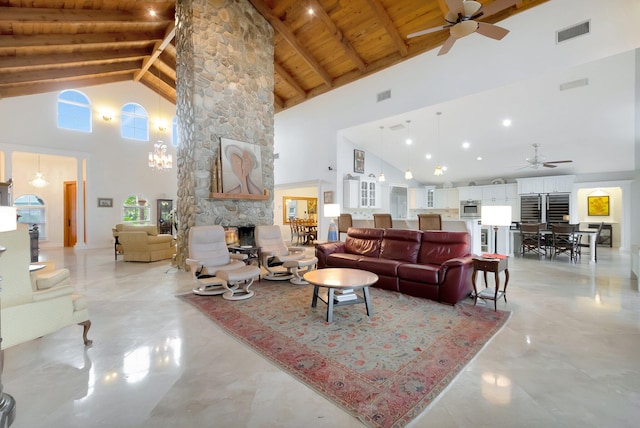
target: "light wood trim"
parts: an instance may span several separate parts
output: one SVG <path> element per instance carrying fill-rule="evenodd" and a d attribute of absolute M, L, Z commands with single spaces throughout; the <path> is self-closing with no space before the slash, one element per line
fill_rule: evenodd
<path fill-rule="evenodd" d="M 86 76 L 112 73 L 132 72 L 136 70 L 140 67 L 140 61 L 128 61 L 120 63 L 95 65 L 91 65 L 71 68 L 49 69 L 30 71 L 7 73 L 0 74 L 0 85 L 5 85 L 21 83 L 49 81 L 63 79 L 72 79 L 80 75 Z"/>
<path fill-rule="evenodd" d="M 136 42 L 152 42 L 158 40 L 162 40 L 162 36 L 155 32 L 146 32 L 99 33 L 73 34 L 50 34 L 28 35 L 0 35 L 0 49 L 5 49 L 18 50 L 21 48 L 29 48 L 37 46 L 49 46 L 80 45 L 103 44 L 112 49 L 113 45 Z"/>
<path fill-rule="evenodd" d="M 131 49 L 115 50 L 111 52 L 107 51 L 93 51 L 80 53 L 51 55 L 8 56 L 0 57 L 0 70 L 5 70 L 9 68 L 36 67 L 46 67 L 54 65 L 87 65 L 94 62 L 107 62 L 111 63 L 129 60 L 142 60 L 148 53 L 148 49 L 137 48 Z"/>
<path fill-rule="evenodd" d="M 74 80 L 33 83 L 19 85 L 6 87 L 0 87 L 0 99 L 5 98 L 37 94 L 68 89 L 72 89 L 118 82 L 130 81 L 132 76 L 128 73 L 121 73 L 113 75 L 95 77 L 83 78 Z"/>
<path fill-rule="evenodd" d="M 218 193 L 211 193 L 210 196 L 213 199 L 236 200 L 266 200 L 269 198 L 269 194 L 266 189 L 263 195 L 247 194 L 240 194 Z"/>
<path fill-rule="evenodd" d="M 160 23 L 173 21 L 173 17 L 157 15 L 153 18 L 145 11 L 141 10 L 137 12 L 128 11 L 106 10 L 47 8 L 0 7 L 0 22 L 23 22 L 46 23 L 69 23 L 73 24 L 92 23 L 100 23 L 115 24 L 132 23 L 137 24 L 141 21 Z"/>
<path fill-rule="evenodd" d="M 152 55 L 145 60 L 141 69 L 134 77 L 133 81 L 138 82 L 160 55 L 166 47 L 174 39 L 175 35 L 175 21 L 169 25 L 166 31 L 163 40 L 155 43 L 154 49 Z"/>
<path fill-rule="evenodd" d="M 372 9 L 381 21 L 383 26 L 400 53 L 404 58 L 408 53 L 408 49 L 407 45 L 395 26 L 391 20 L 386 10 L 382 4 L 379 0 L 367 0 Z"/>
<path fill-rule="evenodd" d="M 303 47 L 295 36 L 272 12 L 269 6 L 263 0 L 249 0 L 252 4 L 271 25 L 291 46 L 304 60 L 322 79 L 327 86 L 332 87 L 332 79 L 312 55 Z"/>
<path fill-rule="evenodd" d="M 366 65 L 362 59 L 342 32 L 320 4 L 318 0 L 308 0 L 314 11 L 314 12 L 330 30 L 335 40 L 339 43 L 346 55 L 358 68 L 362 72 L 366 71 Z"/>

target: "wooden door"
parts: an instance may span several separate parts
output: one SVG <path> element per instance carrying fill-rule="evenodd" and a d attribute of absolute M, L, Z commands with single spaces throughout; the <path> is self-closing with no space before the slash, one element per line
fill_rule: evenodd
<path fill-rule="evenodd" d="M 76 182 L 64 182 L 64 247 L 74 247 L 77 241 L 76 223 L 77 201 L 77 186 Z"/>

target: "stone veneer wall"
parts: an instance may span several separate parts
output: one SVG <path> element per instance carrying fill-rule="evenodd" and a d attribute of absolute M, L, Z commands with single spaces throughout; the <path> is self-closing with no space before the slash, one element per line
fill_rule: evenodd
<path fill-rule="evenodd" d="M 233 226 L 273 224 L 273 157 L 274 123 L 273 91 L 274 85 L 273 52 L 273 29 L 247 0 L 181 0 L 176 2 L 177 94 L 177 112 L 179 135 L 179 147 L 177 153 L 178 181 L 177 215 L 178 223 L 178 246 L 176 260 L 178 266 L 184 269 L 188 251 L 187 241 L 189 228 L 198 225 L 212 225 Z M 266 200 L 216 200 L 210 199 L 213 160 L 219 150 L 221 136 L 260 145 L 264 187 L 271 196 Z"/>

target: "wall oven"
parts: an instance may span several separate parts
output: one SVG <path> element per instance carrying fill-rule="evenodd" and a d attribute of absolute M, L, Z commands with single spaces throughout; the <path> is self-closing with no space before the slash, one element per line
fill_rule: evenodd
<path fill-rule="evenodd" d="M 466 201 L 461 201 L 460 206 L 459 215 L 461 219 L 467 219 L 480 218 L 481 214 L 481 200 L 468 200 Z"/>

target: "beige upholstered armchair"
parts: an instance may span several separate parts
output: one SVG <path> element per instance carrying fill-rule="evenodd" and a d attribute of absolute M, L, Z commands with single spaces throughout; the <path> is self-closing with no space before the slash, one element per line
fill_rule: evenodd
<path fill-rule="evenodd" d="M 128 261 L 149 262 L 172 258 L 175 253 L 175 241 L 171 235 L 167 234 L 158 234 L 157 226 L 153 225 L 135 226 L 136 225 L 117 224 L 113 230 L 115 258 L 122 253 L 124 261 Z"/>
<path fill-rule="evenodd" d="M 87 333 L 91 325 L 89 317 L 86 299 L 75 292 L 70 281 L 69 269 L 56 269 L 53 263 L 47 262 L 45 268 L 30 273 L 30 242 L 28 229 L 18 229 L 18 230 L 0 233 L 0 244 L 6 248 L 0 259 L 0 274 L 3 278 L 2 285 L 1 304 L 2 348 L 4 349 L 48 334 L 73 324 L 83 325 L 83 339 L 85 345 L 90 345 L 91 341 L 87 339 Z"/>

